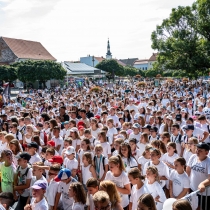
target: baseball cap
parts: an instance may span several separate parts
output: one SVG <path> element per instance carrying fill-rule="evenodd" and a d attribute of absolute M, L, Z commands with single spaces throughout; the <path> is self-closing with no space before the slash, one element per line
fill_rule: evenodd
<path fill-rule="evenodd" d="M 96 119 L 100 119 L 100 115 L 96 115 L 95 117 Z"/>
<path fill-rule="evenodd" d="M 60 182 L 59 181 L 68 179 L 71 175 L 71 171 L 69 169 L 65 168 L 64 168 L 60 170 L 58 174 L 54 179 L 56 182 Z"/>
<path fill-rule="evenodd" d="M 55 142 L 52 140 L 51 140 L 47 142 L 47 145 L 54 147 L 55 147 Z"/>
<path fill-rule="evenodd" d="M 209 145 L 204 142 L 201 142 L 195 146 L 197 146 L 197 148 L 204 149 L 207 151 L 209 151 L 210 149 Z"/>
<path fill-rule="evenodd" d="M 47 183 L 46 182 L 42 180 L 39 180 L 35 182 L 31 188 L 36 189 L 42 189 L 46 190 L 47 186 Z"/>
<path fill-rule="evenodd" d="M 30 154 L 26 152 L 23 152 L 17 155 L 16 156 L 17 159 L 21 159 L 21 158 L 28 161 L 30 160 L 31 156 Z"/>
<path fill-rule="evenodd" d="M 27 143 L 27 147 L 32 147 L 38 149 L 39 147 L 39 146 L 36 142 L 32 142 L 28 144 Z"/>
<path fill-rule="evenodd" d="M 63 125 L 69 124 L 69 121 L 65 121 L 64 123 L 63 121 Z"/>
<path fill-rule="evenodd" d="M 78 130 L 82 130 L 85 129 L 84 126 L 80 126 L 79 125 Z"/>
<path fill-rule="evenodd" d="M 64 153 L 68 155 L 75 154 L 76 152 L 74 147 L 72 146 L 68 146 L 65 152 Z"/>
<path fill-rule="evenodd" d="M 85 126 L 85 123 L 81 121 L 79 121 L 77 125 L 78 127 L 81 126 Z"/>
<path fill-rule="evenodd" d="M 154 126 L 153 125 L 150 129 L 150 131 L 153 131 L 158 132 L 158 128 Z"/>
<path fill-rule="evenodd" d="M 63 162 L 63 158 L 60 156 L 53 156 L 52 158 L 48 160 L 49 162 L 54 163 L 58 163 L 62 164 Z"/>
<path fill-rule="evenodd" d="M 147 124 L 146 125 L 141 128 L 143 129 L 151 129 L 151 125 Z"/>
<path fill-rule="evenodd" d="M 181 109 L 181 112 L 187 113 L 186 109 Z"/>
<path fill-rule="evenodd" d="M 74 127 L 70 129 L 70 132 L 78 132 L 78 129 L 75 127 Z M 78 125 L 78 127 L 81 126 L 83 125 Z"/>
<path fill-rule="evenodd" d="M 7 156 L 12 156 L 13 152 L 12 154 L 12 151 L 8 149 L 5 149 L 1 152 L 3 153 Z"/>
<path fill-rule="evenodd" d="M 137 123 L 135 123 L 131 126 L 134 128 L 140 128 L 140 125 Z"/>
<path fill-rule="evenodd" d="M 181 121 L 182 117 L 181 114 L 177 114 L 175 118 L 177 122 L 178 121 Z"/>
<path fill-rule="evenodd" d="M 199 111 L 195 111 L 195 115 L 200 115 L 200 112 Z"/>
<path fill-rule="evenodd" d="M 194 130 L 194 125 L 189 124 L 189 125 L 184 126 L 183 129 L 186 130 Z"/>

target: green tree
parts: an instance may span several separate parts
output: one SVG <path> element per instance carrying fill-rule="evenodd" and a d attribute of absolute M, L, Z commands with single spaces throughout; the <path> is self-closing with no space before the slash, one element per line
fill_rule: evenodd
<path fill-rule="evenodd" d="M 127 75 L 131 76 L 135 76 L 139 73 L 138 69 L 134 68 L 135 67 L 125 66 L 124 69 L 124 76 L 128 76 Z"/>
<path fill-rule="evenodd" d="M 45 84 L 47 80 L 54 79 L 63 80 L 66 75 L 66 71 L 60 64 L 53 61 L 49 61 L 45 60 L 41 61 L 37 61 L 27 60 L 27 61 L 16 63 L 13 65 L 17 67 L 17 71 L 18 77 L 22 82 L 33 82 L 37 80 L 38 80 L 45 85 L 43 86 L 46 87 L 46 84 Z"/>
<path fill-rule="evenodd" d="M 149 69 L 151 70 L 146 70 L 145 73 L 145 77 L 151 77 L 149 78 L 155 77 L 156 77 L 156 76 L 158 73 L 158 71 L 154 69 Z"/>
<path fill-rule="evenodd" d="M 2 65 L 1 67 L 0 65 L 0 80 L 7 82 L 11 82 L 17 79 L 17 69 L 15 67 L 11 66 Z"/>
<path fill-rule="evenodd" d="M 152 48 L 158 50 L 159 54 L 157 60 L 157 66 L 153 68 L 159 68 L 162 70 L 185 70 L 188 74 L 192 76 L 198 74 L 199 71 L 202 71 L 203 73 L 207 73 L 207 70 L 210 66 L 210 58 L 207 54 L 207 46 L 205 37 L 200 34 L 198 28 L 199 18 L 199 14 L 197 9 L 199 5 L 194 4 L 193 6 L 181 7 L 181 6 L 176 9 L 172 9 L 172 14 L 171 12 L 170 17 L 164 20 L 161 25 L 156 27 L 156 31 L 153 32 L 151 36 L 152 42 Z"/>
<path fill-rule="evenodd" d="M 118 62 L 117 61 L 113 59 L 108 59 L 110 60 L 104 60 L 97 64 L 95 67 L 102 70 L 107 72 L 108 73 L 112 75 L 112 79 L 114 75 L 121 76 L 125 75 L 124 74 L 124 69 L 122 65 L 118 64 Z"/>

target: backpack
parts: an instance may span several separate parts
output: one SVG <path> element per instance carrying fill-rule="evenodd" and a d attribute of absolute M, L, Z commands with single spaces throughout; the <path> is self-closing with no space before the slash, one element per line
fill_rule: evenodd
<path fill-rule="evenodd" d="M 28 166 L 24 174 L 21 175 L 19 174 L 20 170 L 19 172 L 20 166 L 18 166 L 17 170 L 17 174 L 20 180 L 22 180 L 21 183 L 22 181 L 22 185 L 27 184 L 25 183 L 28 172 L 31 167 L 32 166 Z"/>
<path fill-rule="evenodd" d="M 102 157 L 102 161 L 104 172 L 105 170 L 105 158 L 107 157 L 103 156 Z M 97 156 L 94 156 L 94 163 L 96 166 L 96 162 Z"/>

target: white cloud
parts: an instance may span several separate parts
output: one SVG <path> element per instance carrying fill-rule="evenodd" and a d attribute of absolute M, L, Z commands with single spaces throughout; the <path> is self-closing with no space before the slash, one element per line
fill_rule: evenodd
<path fill-rule="evenodd" d="M 0 21 L 1 35 L 4 36 L 39 41 L 59 60 L 78 60 L 80 56 L 85 56 L 89 54 L 97 56 L 105 56 L 107 39 L 109 36 L 111 47 L 111 51 L 114 57 L 120 58 L 137 57 L 142 58 L 149 57 L 152 52 L 150 39 L 152 30 L 155 30 L 157 24 L 161 24 L 162 19 L 167 18 L 170 13 L 172 8 L 181 5 L 191 5 L 194 0 L 185 0 L 184 2 L 180 0 L 175 1 L 163 0 L 149 0 L 145 1 L 141 0 L 134 0 L 130 1 L 126 0 L 106 0 L 101 1 L 95 0 L 78 0 L 76 1 L 62 0 L 0 0 Z"/>

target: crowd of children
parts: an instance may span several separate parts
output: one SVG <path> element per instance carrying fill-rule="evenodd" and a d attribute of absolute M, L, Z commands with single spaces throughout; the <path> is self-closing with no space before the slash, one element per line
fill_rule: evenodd
<path fill-rule="evenodd" d="M 210 209 L 210 191 L 207 187 L 210 183 L 210 141 L 209 134 L 210 104 L 209 93 L 204 96 L 205 92 L 196 82 L 190 84 L 191 92 L 176 86 L 172 87 L 165 86 L 157 88 L 151 85 L 146 88 L 137 88 L 129 86 L 117 86 L 107 90 L 102 88 L 102 93 L 89 92 L 88 86 L 83 90 L 66 89 L 63 93 L 51 93 L 44 91 L 34 92 L 24 97 L 18 97 L 16 102 L 12 100 L 1 109 L 0 131 L 0 144 L 1 162 L 0 166 L 1 178 L 1 193 L 12 193 L 15 204 L 13 208 L 17 210 L 81 210 L 85 209 L 92 210 L 134 210 L 139 209 L 162 210 L 167 199 L 176 199 L 172 207 L 177 210 L 179 205 L 188 206 L 194 210 L 199 206 L 204 210 Z M 192 192 L 196 192 L 193 198 L 188 199 Z M 205 209 L 205 201 L 207 201 L 207 209 Z M 204 192 L 204 196 L 200 196 Z"/>

